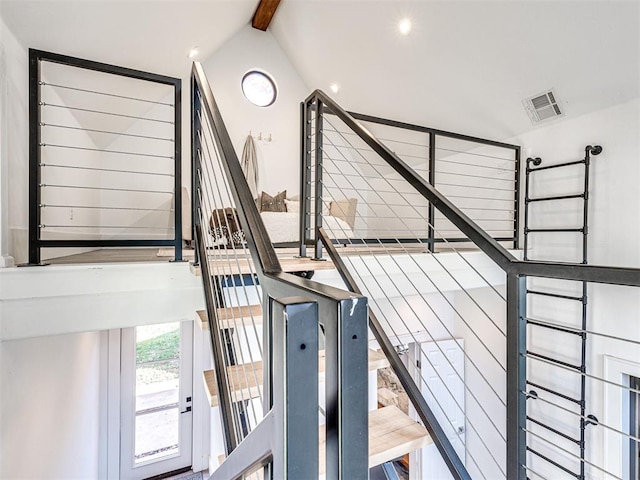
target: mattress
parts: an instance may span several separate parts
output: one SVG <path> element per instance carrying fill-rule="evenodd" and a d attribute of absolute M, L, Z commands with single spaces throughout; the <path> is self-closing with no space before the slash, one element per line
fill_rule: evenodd
<path fill-rule="evenodd" d="M 262 212 L 261 216 L 272 243 L 299 242 L 300 237 L 299 228 L 299 220 L 300 214 L 296 212 Z M 331 238 L 336 238 L 340 239 L 347 238 L 353 238 L 353 232 L 349 225 L 341 219 L 333 216 L 323 216 L 323 226 Z"/>

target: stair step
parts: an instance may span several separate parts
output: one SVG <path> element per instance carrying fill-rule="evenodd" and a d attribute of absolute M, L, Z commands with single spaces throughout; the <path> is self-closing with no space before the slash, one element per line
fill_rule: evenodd
<path fill-rule="evenodd" d="M 412 452 L 433 442 L 425 427 L 413 420 L 405 414 L 396 406 L 390 406 L 377 409 L 369 412 L 369 468 L 377 466 Z M 326 466 L 325 447 L 325 430 L 322 425 L 319 430 L 319 479 L 324 479 Z M 258 480 L 263 478 L 263 471 L 259 470 L 247 478 Z"/>
<path fill-rule="evenodd" d="M 252 261 L 245 258 L 240 258 L 236 259 L 231 257 L 229 258 L 209 260 L 209 264 L 211 273 L 217 275 L 227 275 L 250 274 L 257 273 Z M 288 256 L 289 257 L 279 257 L 280 264 L 284 272 L 312 271 L 334 269 L 333 263 L 329 260 L 317 261 L 310 258 L 300 258 Z M 200 266 L 196 266 L 191 263 L 190 267 L 193 274 L 197 276 L 201 276 L 201 271 Z"/>
<path fill-rule="evenodd" d="M 217 308 L 218 317 L 221 321 L 220 328 L 235 328 L 241 326 L 250 326 L 262 324 L 262 305 L 251 305 L 249 306 L 229 307 Z M 197 310 L 197 316 L 198 324 L 204 332 L 209 330 L 208 317 L 206 311 L 202 310 Z"/>
<path fill-rule="evenodd" d="M 382 387 L 377 390 L 377 398 L 378 404 L 384 406 L 397 405 L 397 401 L 398 395 L 394 392 L 386 387 Z"/>
<path fill-rule="evenodd" d="M 231 393 L 233 401 L 247 400 L 258 397 L 261 392 L 263 380 L 263 365 L 262 361 L 259 361 L 251 363 L 227 367 L 227 374 L 231 387 Z M 205 370 L 203 374 L 206 394 L 212 407 L 218 405 L 218 399 L 215 370 Z M 388 367 L 389 363 L 383 353 L 369 349 L 369 355 L 368 362 L 370 372 L 383 368 Z M 325 351 L 319 351 L 319 381 L 324 381 L 325 367 Z"/>
<path fill-rule="evenodd" d="M 432 443 L 432 440 L 425 427 L 413 420 L 405 414 L 396 406 L 388 406 L 369 412 L 369 468 L 385 463 Z M 320 467 L 319 478 L 324 478 L 325 470 L 325 431 L 321 427 L 320 434 Z"/>

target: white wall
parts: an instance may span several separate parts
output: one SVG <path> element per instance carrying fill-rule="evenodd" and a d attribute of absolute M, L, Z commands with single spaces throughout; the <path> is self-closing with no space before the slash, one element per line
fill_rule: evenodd
<path fill-rule="evenodd" d="M 50 478 L 85 479 L 98 477 L 100 393 L 100 333 L 83 333 L 77 334 L 3 342 L 1 354 L 2 374 L 1 378 L 2 428 L 2 468 L 0 478 L 46 479 Z"/>
<path fill-rule="evenodd" d="M 2 69 L 2 96 L 0 100 L 2 104 L 1 145 L 1 153 L 2 157 L 0 178 L 2 182 L 0 187 L 2 214 L 2 254 L 9 253 L 18 262 L 26 260 L 26 251 L 28 216 L 28 191 L 27 187 L 28 171 L 28 59 L 27 50 L 20 43 L 0 18 L 0 50 Z M 6 237 L 8 248 L 4 247 Z M 18 250 L 23 245 L 24 250 Z"/>
<path fill-rule="evenodd" d="M 602 145 L 603 153 L 592 159 L 589 211 L 589 264 L 640 268 L 640 191 L 638 187 L 640 180 L 640 99 L 631 101 L 576 118 L 552 123 L 511 140 L 522 145 L 525 156 L 541 156 L 543 165 L 581 159 L 586 145 Z M 588 329 L 640 342 L 640 289 L 591 284 L 588 293 Z M 547 234 L 531 238 L 530 259 L 581 261 L 580 234 Z M 604 356 L 608 355 L 638 363 L 640 359 L 640 347 L 633 343 L 604 339 L 590 334 L 588 343 L 587 372 L 598 377 L 604 377 Z M 578 337 L 529 328 L 529 343 L 533 350 L 572 363 L 580 363 L 580 342 Z M 541 172 L 532 181 L 532 197 L 581 191 L 582 167 L 569 167 Z M 544 203 L 531 210 L 532 224 L 538 227 L 565 226 L 580 226 L 582 201 Z M 580 305 L 576 302 L 556 301 L 539 298 L 529 299 L 528 316 L 549 321 L 553 320 L 580 328 Z M 579 376 L 530 360 L 528 377 L 567 394 L 579 395 Z M 530 401 L 530 412 L 539 419 L 554 422 L 555 427 L 574 436 L 579 436 L 579 418 L 539 402 Z M 618 475 L 604 455 L 605 427 L 589 427 L 587 431 L 588 460 Z M 606 417 L 604 409 L 621 409 L 622 405 L 605 403 L 605 389 L 602 382 L 589 380 L 587 384 L 587 413 L 596 415 L 601 421 Z M 531 279 L 531 285 L 554 286 L 564 292 L 580 294 L 582 284 Z M 541 460 L 530 457 L 530 466 L 543 475 L 561 479 L 560 472 Z M 571 404 L 539 391 L 541 397 L 575 411 Z M 546 454 L 550 453 L 543 441 L 533 441 L 534 446 Z M 538 429 L 536 433 L 543 434 L 558 444 L 558 437 Z M 577 468 L 574 460 L 565 457 L 563 464 Z M 560 446 L 575 453 L 575 447 L 565 442 Z M 591 478 L 602 478 L 603 474 L 593 469 Z M 609 425 L 623 431 L 625 425 Z"/>
<path fill-rule="evenodd" d="M 258 188 L 272 194 L 286 189 L 290 196 L 299 192 L 299 103 L 305 99 L 310 92 L 270 32 L 261 32 L 248 25 L 223 45 L 213 56 L 202 62 L 237 153 L 241 156 L 244 143 L 250 131 L 256 138 L 262 132 L 262 138 L 271 136 L 272 141 L 256 141 L 258 155 L 260 183 Z M 241 87 L 241 79 L 246 72 L 254 68 L 264 70 L 274 78 L 278 89 L 278 98 L 272 106 L 264 108 L 254 106 L 244 97 Z"/>

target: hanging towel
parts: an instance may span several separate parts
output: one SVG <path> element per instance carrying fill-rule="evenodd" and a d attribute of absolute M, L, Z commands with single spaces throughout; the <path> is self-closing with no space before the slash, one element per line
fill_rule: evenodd
<path fill-rule="evenodd" d="M 258 186 L 259 180 L 258 171 L 257 156 L 254 139 L 251 134 L 247 138 L 243 148 L 241 164 L 242 169 L 248 184 L 249 188 L 254 199 L 258 197 Z"/>

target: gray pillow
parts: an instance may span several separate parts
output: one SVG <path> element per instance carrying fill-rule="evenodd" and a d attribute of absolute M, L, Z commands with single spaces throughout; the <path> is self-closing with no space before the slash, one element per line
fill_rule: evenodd
<path fill-rule="evenodd" d="M 272 196 L 263 191 L 260 198 L 260 212 L 287 212 L 285 200 L 286 198 L 286 190 L 281 192 L 280 192 L 274 196 Z"/>

